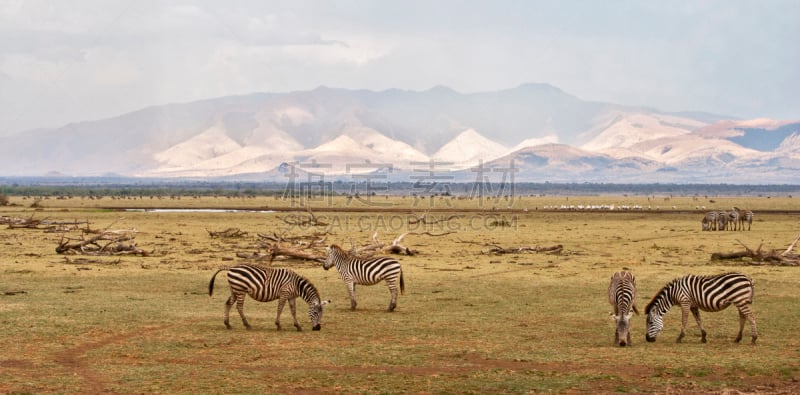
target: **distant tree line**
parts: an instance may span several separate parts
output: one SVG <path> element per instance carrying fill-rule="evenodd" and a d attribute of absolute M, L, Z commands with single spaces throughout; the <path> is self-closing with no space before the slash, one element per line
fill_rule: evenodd
<path fill-rule="evenodd" d="M 725 184 L 658 184 L 562 183 L 513 183 L 437 182 L 421 183 L 417 182 L 343 181 L 302 183 L 254 182 L 171 180 L 145 183 L 132 179 L 109 181 L 81 179 L 77 182 L 73 180 L 68 181 L 29 179 L 15 179 L 11 182 L 0 177 L 0 204 L 10 196 L 84 196 L 140 197 L 199 196 L 241 197 L 265 196 L 270 197 L 290 197 L 306 195 L 360 196 L 375 195 L 435 196 L 472 196 L 481 193 L 488 197 L 515 196 L 588 196 L 605 194 L 643 196 L 653 195 L 688 196 L 788 196 L 800 193 L 800 185 L 747 185 Z"/>

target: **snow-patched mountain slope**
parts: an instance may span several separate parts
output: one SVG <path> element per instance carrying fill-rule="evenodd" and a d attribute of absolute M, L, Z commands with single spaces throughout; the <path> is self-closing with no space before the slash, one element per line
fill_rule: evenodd
<path fill-rule="evenodd" d="M 671 116 L 656 114 L 641 114 L 637 113 L 619 117 L 610 125 L 588 142 L 580 146 L 583 150 L 598 152 L 611 148 L 627 148 L 644 141 L 662 138 L 684 136 L 706 125 L 704 123 Z"/>
<path fill-rule="evenodd" d="M 201 133 L 158 153 L 154 154 L 154 159 L 161 163 L 164 167 L 182 167 L 191 166 L 199 162 L 217 157 L 240 149 L 242 147 L 238 143 L 226 135 L 226 130 L 218 126 L 214 126 Z"/>
<path fill-rule="evenodd" d="M 406 166 L 410 162 L 419 162 L 428 160 L 427 156 L 410 145 L 404 142 L 392 139 L 371 128 L 359 124 L 345 126 L 343 130 L 344 135 L 349 136 L 362 146 L 367 148 L 376 154 L 380 156 L 382 161 L 395 162 L 395 166 Z"/>
<path fill-rule="evenodd" d="M 439 149 L 432 157 L 434 160 L 453 163 L 457 166 L 462 165 L 467 165 L 472 166 L 481 161 L 487 162 L 503 156 L 507 154 L 509 149 L 503 145 L 495 142 L 485 137 L 473 129 L 467 129 Z"/>

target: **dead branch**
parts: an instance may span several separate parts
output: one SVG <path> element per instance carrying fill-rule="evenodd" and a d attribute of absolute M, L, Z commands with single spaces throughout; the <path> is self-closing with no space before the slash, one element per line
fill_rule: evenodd
<path fill-rule="evenodd" d="M 767 264 L 781 266 L 800 266 L 800 256 L 792 253 L 794 247 L 800 239 L 800 235 L 798 235 L 789 246 L 786 250 L 782 251 L 775 250 L 765 251 L 762 250 L 763 243 L 755 250 L 748 247 L 743 243 L 738 240 L 737 241 L 744 249 L 744 251 L 730 252 L 716 252 L 711 254 L 711 260 L 733 260 L 745 258 L 750 258 L 747 264 L 754 265 L 762 265 Z"/>
<path fill-rule="evenodd" d="M 387 245 L 378 239 L 378 233 L 374 232 L 372 236 L 372 243 L 361 247 L 356 247 L 352 241 L 353 247 L 350 252 L 355 255 L 363 258 L 373 256 L 379 252 L 383 253 L 394 254 L 415 255 L 417 251 L 405 246 L 401 245 L 400 242 L 410 232 L 403 233 L 394 239 L 391 244 Z"/>
<path fill-rule="evenodd" d="M 86 255 L 100 256 L 101 255 L 131 255 L 148 256 L 151 254 L 141 249 L 135 244 L 134 235 L 135 231 L 106 231 L 87 239 L 73 239 L 63 236 L 55 250 L 59 254 Z"/>
<path fill-rule="evenodd" d="M 206 229 L 210 237 L 215 238 L 240 238 L 246 236 L 247 232 L 242 231 L 238 228 L 231 227 L 221 231 L 213 231 Z"/>
<path fill-rule="evenodd" d="M 487 254 L 503 255 L 504 254 L 531 253 L 536 253 L 545 252 L 549 254 L 557 254 L 561 253 L 563 249 L 563 245 L 560 244 L 551 246 L 531 246 L 509 247 L 505 247 L 492 243 L 481 243 L 469 241 L 463 241 L 462 239 L 461 243 L 464 243 L 480 245 L 486 247 L 491 247 L 486 251 L 481 252 Z"/>

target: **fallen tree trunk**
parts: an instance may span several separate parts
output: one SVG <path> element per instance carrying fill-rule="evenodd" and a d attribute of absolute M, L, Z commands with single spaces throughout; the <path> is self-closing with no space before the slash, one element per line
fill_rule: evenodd
<path fill-rule="evenodd" d="M 129 231 L 106 231 L 87 239 L 76 240 L 63 237 L 63 236 L 55 250 L 57 254 L 93 255 L 97 256 L 102 255 L 132 255 L 147 256 L 151 254 L 141 249 L 135 244 L 134 237 Z"/>
<path fill-rule="evenodd" d="M 794 247 L 800 239 L 800 235 L 798 235 L 785 251 L 781 252 L 777 250 L 762 251 L 763 243 L 755 250 L 749 248 L 741 242 L 737 240 L 738 243 L 744 247 L 744 251 L 730 252 L 716 252 L 711 254 L 711 260 L 732 260 L 746 258 L 751 258 L 747 264 L 754 265 L 762 265 L 767 264 L 781 266 L 800 266 L 800 256 L 792 253 Z"/>

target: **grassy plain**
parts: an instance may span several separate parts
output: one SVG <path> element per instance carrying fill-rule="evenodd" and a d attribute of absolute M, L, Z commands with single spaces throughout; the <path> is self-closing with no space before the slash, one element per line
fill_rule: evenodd
<path fill-rule="evenodd" d="M 61 234 L 31 229 L 0 229 L 0 393 L 616 393 L 663 393 L 730 392 L 793 393 L 800 388 L 800 341 L 797 334 L 800 278 L 797 267 L 758 266 L 746 261 L 710 261 L 710 254 L 751 248 L 784 249 L 800 232 L 800 214 L 796 198 L 776 197 L 701 197 L 551 196 L 480 201 L 450 198 L 372 197 L 368 203 L 333 197 L 330 201 L 292 202 L 272 198 L 92 199 L 48 199 L 31 208 L 32 200 L 12 196 L 13 207 L 0 207 L 2 217 L 90 221 L 92 228 L 136 229 L 136 243 L 152 257 L 102 257 L 81 261 L 54 253 Z M 214 297 L 208 298 L 208 280 L 217 267 L 242 262 L 236 252 L 258 252 L 256 233 L 300 235 L 326 230 L 328 242 L 344 245 L 368 243 L 375 231 L 384 242 L 410 230 L 402 243 L 419 251 L 415 256 L 401 256 L 407 286 L 394 313 L 385 313 L 389 295 L 384 285 L 358 288 L 359 309 L 351 312 L 346 289 L 336 273 L 305 261 L 276 261 L 275 265 L 291 267 L 311 280 L 332 304 L 325 308 L 321 332 L 311 332 L 305 303 L 298 301 L 298 318 L 305 331 L 293 331 L 288 307 L 283 313 L 284 332 L 274 330 L 275 303 L 245 302 L 245 312 L 255 329 L 246 332 L 234 310 L 229 331 L 221 322 L 228 288 L 223 276 L 218 276 Z M 757 346 L 732 343 L 739 322 L 735 309 L 703 315 L 710 342 L 702 345 L 693 322 L 682 345 L 674 343 L 681 323 L 678 308 L 667 314 L 665 328 L 655 343 L 644 342 L 644 316 L 633 317 L 633 347 L 613 346 L 613 326 L 605 293 L 611 273 L 624 268 L 638 276 L 640 310 L 665 282 L 688 273 L 707 274 L 738 270 L 756 279 L 755 310 L 760 334 Z M 735 205 L 754 209 L 756 216 L 750 232 L 700 232 L 703 208 L 728 208 Z M 121 210 L 121 208 L 167 208 L 294 209 L 298 212 L 166 212 Z M 507 247 L 564 245 L 561 253 L 490 254 L 487 243 Z M 635 212 L 575 212 L 543 208 L 598 204 L 643 207 Z M 327 227 L 290 226 L 283 221 L 291 215 L 305 215 L 303 204 L 310 204 Z M 211 239 L 206 231 L 237 227 L 249 235 L 235 239 Z M 408 219 L 432 208 L 428 217 L 441 223 L 409 226 Z"/>

